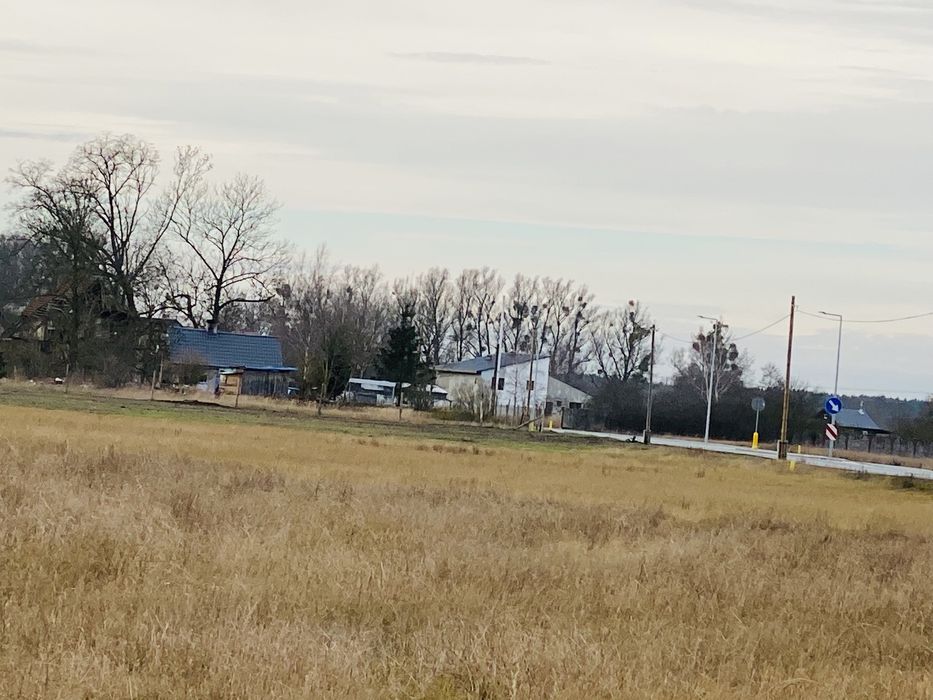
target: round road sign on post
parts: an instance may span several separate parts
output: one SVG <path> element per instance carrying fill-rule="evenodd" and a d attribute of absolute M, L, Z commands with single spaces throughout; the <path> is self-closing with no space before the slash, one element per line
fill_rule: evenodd
<path fill-rule="evenodd" d="M 827 414 L 832 416 L 840 413 L 843 407 L 842 400 L 837 396 L 830 396 L 826 401 L 824 407 Z"/>

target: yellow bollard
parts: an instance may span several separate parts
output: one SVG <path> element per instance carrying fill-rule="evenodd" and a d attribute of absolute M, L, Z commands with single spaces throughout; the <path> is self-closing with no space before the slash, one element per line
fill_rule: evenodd
<path fill-rule="evenodd" d="M 756 432 L 753 434 L 752 449 L 758 449 L 759 445 L 759 434 L 760 433 Z"/>
<path fill-rule="evenodd" d="M 549 431 L 553 431 L 553 419 L 550 419 L 548 425 L 548 427 Z"/>

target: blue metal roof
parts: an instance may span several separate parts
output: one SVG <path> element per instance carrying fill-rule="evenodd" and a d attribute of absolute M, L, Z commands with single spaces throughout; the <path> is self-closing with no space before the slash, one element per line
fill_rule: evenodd
<path fill-rule="evenodd" d="M 194 364 L 212 368 L 242 368 L 259 371 L 278 372 L 293 371 L 294 368 L 284 366 L 281 345 L 278 338 L 271 336 L 223 332 L 210 332 L 206 330 L 178 326 L 169 329 L 169 346 L 170 362 L 180 364 Z"/>

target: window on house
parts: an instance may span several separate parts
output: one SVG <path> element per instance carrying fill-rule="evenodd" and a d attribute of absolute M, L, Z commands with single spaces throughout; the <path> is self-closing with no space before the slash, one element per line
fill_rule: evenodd
<path fill-rule="evenodd" d="M 497 380 L 497 388 L 500 392 L 501 391 L 505 389 L 505 378 L 500 376 Z"/>
<path fill-rule="evenodd" d="M 561 408 L 563 404 L 562 400 L 557 400 L 556 403 L 556 407 Z"/>
<path fill-rule="evenodd" d="M 526 381 L 526 390 L 534 390 L 535 386 L 535 384 L 534 380 L 529 380 L 531 381 Z"/>
<path fill-rule="evenodd" d="M 578 402 L 570 402 L 569 404 L 569 408 L 572 409 L 578 409 L 582 408 L 582 404 Z"/>

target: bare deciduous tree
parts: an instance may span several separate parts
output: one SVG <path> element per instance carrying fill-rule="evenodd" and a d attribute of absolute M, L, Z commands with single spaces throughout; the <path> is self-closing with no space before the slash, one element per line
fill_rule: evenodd
<path fill-rule="evenodd" d="M 74 155 L 66 169 L 68 179 L 80 188 L 80 193 L 90 204 L 101 238 L 104 263 L 127 311 L 132 316 L 138 315 L 137 302 L 140 288 L 152 282 L 153 261 L 179 206 L 199 184 L 210 165 L 209 159 L 193 147 L 178 149 L 172 184 L 160 196 L 152 193 L 159 170 L 160 156 L 154 146 L 131 135 L 117 136 L 106 134 L 81 146 Z"/>
<path fill-rule="evenodd" d="M 475 321 L 476 355 L 482 356 L 490 353 L 493 345 L 492 336 L 492 329 L 495 325 L 495 309 L 504 284 L 502 279 L 498 272 L 487 267 L 483 267 L 482 269 L 475 271 L 473 293 L 473 306 Z"/>
<path fill-rule="evenodd" d="M 426 355 L 432 365 L 439 365 L 450 330 L 452 313 L 451 302 L 450 276 L 447 268 L 434 268 L 430 269 L 419 277 L 417 283 L 418 292 L 417 307 L 417 323 L 420 335 L 426 347 Z"/>
<path fill-rule="evenodd" d="M 193 189 L 181 206 L 177 207 L 171 221 L 171 228 L 188 254 L 180 263 L 166 266 L 170 303 L 196 327 L 219 324 L 225 308 L 235 305 L 264 303 L 274 298 L 286 250 L 284 244 L 273 235 L 272 225 L 278 205 L 270 198 L 261 179 L 239 174 L 232 180 L 209 192 L 203 184 Z"/>
<path fill-rule="evenodd" d="M 592 349 L 593 358 L 602 375 L 626 383 L 633 377 L 646 371 L 650 357 L 650 332 L 651 322 L 642 306 L 633 300 L 624 308 L 607 309 L 599 312 L 586 329 L 586 335 Z"/>
<path fill-rule="evenodd" d="M 531 346 L 532 332 L 529 320 L 533 308 L 539 306 L 539 283 L 538 278 L 529 278 L 520 273 L 515 276 L 506 296 L 506 305 L 507 321 L 504 332 L 503 345 L 504 351 L 514 351 L 530 352 Z"/>
<path fill-rule="evenodd" d="M 545 310 L 545 325 L 547 329 L 547 349 L 550 355 L 552 373 L 559 375 L 564 373 L 571 374 L 579 372 L 589 358 L 582 352 L 585 345 L 583 332 L 589 322 L 592 312 L 591 304 L 593 297 L 588 291 L 585 285 L 575 285 L 572 280 L 545 278 L 540 282 L 541 296 Z"/>
<path fill-rule="evenodd" d="M 472 354 L 475 340 L 476 324 L 474 309 L 475 297 L 475 291 L 478 284 L 478 271 L 474 269 L 464 269 L 458 276 L 454 284 L 453 297 L 453 310 L 451 326 L 451 346 L 449 354 L 452 360 L 460 361 Z"/>
<path fill-rule="evenodd" d="M 344 391 L 351 375 L 372 364 L 379 346 L 387 317 L 387 304 L 378 270 L 349 267 L 339 270 L 330 265 L 325 249 L 320 249 L 311 263 L 303 266 L 296 276 L 287 301 L 288 324 L 287 341 L 290 352 L 299 369 L 299 378 L 304 395 L 317 399 L 319 413 L 324 402 Z"/>
<path fill-rule="evenodd" d="M 14 206 L 17 226 L 35 251 L 35 274 L 38 278 L 32 287 L 33 294 L 45 293 L 52 302 L 46 308 L 45 317 L 58 317 L 53 320 L 63 331 L 61 351 L 66 373 L 81 368 L 90 354 L 85 347 L 90 335 L 87 328 L 93 321 L 94 308 L 88 292 L 91 286 L 104 277 L 101 244 L 92 227 L 93 213 L 77 182 L 66 172 L 53 174 L 49 162 L 20 164 L 8 181 L 24 195 Z M 98 300 L 107 295 L 108 290 L 101 290 Z"/>
<path fill-rule="evenodd" d="M 168 188 L 160 194 L 154 192 L 160 162 L 159 155 L 153 146 L 132 136 L 104 135 L 79 147 L 63 170 L 54 174 L 48 162 L 21 164 L 9 180 L 24 195 L 17 212 L 22 226 L 50 241 L 65 231 L 62 223 L 66 217 L 80 216 L 95 250 L 95 272 L 107 276 L 115 300 L 130 319 L 154 312 L 151 308 L 139 309 L 139 301 L 151 298 L 147 291 L 155 276 L 157 255 L 169 226 L 181 204 L 198 185 L 209 166 L 209 160 L 193 148 L 179 149 L 173 178 Z"/>
<path fill-rule="evenodd" d="M 702 331 L 697 332 L 690 350 L 682 350 L 674 354 L 672 360 L 675 370 L 675 382 L 689 387 L 705 399 L 708 397 L 711 366 L 713 377 L 713 400 L 717 401 L 724 395 L 734 388 L 742 385 L 744 375 L 751 367 L 751 360 L 740 352 L 732 339 L 731 332 Z"/>

